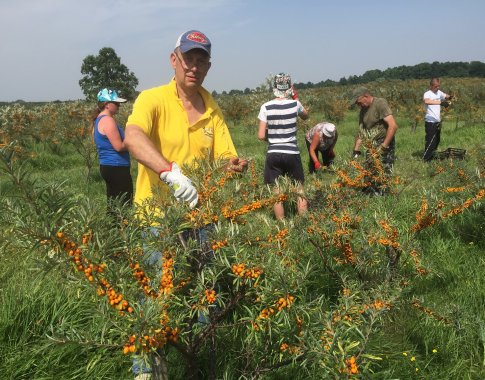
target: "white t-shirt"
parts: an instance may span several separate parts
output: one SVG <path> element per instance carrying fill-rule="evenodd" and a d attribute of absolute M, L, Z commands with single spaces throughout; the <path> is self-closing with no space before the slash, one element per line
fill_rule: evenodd
<path fill-rule="evenodd" d="M 315 133 L 318 133 L 320 140 L 318 148 L 320 150 L 327 150 L 334 144 L 336 136 L 330 137 L 329 137 L 323 134 L 324 130 L 326 124 L 330 124 L 331 123 L 321 122 L 323 123 L 319 123 L 310 129 L 306 134 L 306 140 L 311 144 Z"/>
<path fill-rule="evenodd" d="M 268 137 L 268 148 L 267 153 L 275 153 L 296 154 L 300 154 L 297 144 L 297 120 L 298 116 L 304 109 L 299 100 L 287 99 L 279 99 L 279 98 L 267 102 L 262 105 L 257 119 L 267 123 Z"/>
<path fill-rule="evenodd" d="M 425 121 L 428 122 L 436 123 L 441 121 L 440 115 L 440 111 L 441 105 L 431 105 L 425 104 Z M 439 89 L 435 94 L 432 90 L 428 90 L 423 94 L 423 99 L 438 100 L 444 100 L 447 95 Z"/>

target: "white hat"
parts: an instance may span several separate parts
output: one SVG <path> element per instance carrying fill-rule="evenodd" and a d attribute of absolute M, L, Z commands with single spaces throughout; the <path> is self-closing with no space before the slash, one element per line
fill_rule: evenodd
<path fill-rule="evenodd" d="M 323 133 L 325 136 L 330 137 L 330 138 L 335 136 L 336 128 L 334 124 L 330 123 L 324 123 L 323 129 Z"/>
<path fill-rule="evenodd" d="M 280 73 L 275 75 L 273 79 L 273 92 L 276 97 L 283 98 L 290 98 L 293 94 L 291 78 L 289 74 L 284 73 Z"/>

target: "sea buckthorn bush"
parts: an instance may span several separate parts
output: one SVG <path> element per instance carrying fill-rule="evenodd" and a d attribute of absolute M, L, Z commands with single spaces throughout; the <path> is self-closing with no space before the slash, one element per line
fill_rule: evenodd
<path fill-rule="evenodd" d="M 379 334 L 393 311 L 408 305 L 439 323 L 448 319 L 414 298 L 410 301 L 406 294 L 409 284 L 431 272 L 423 258 L 418 237 L 425 230 L 479 206 L 485 195 L 481 173 L 469 170 L 462 162 L 448 161 L 436 165 L 432 175 L 438 177 L 441 185 L 438 191 L 422 193 L 415 201 L 413 213 L 397 219 L 394 197 L 402 184 L 396 177 L 380 175 L 378 163 L 373 174 L 356 162 L 344 163 L 337 168 L 335 180 L 330 186 L 321 176 L 312 176 L 306 186 L 311 208 L 307 215 L 277 222 L 271 218 L 272 204 L 283 200 L 290 210 L 299 194 L 290 181 L 281 181 L 278 195 L 263 185 L 253 160 L 244 175 L 223 172 L 218 164 L 200 163 L 190 174 L 200 192 L 200 204 L 193 210 L 171 198 L 163 200 L 157 197 L 137 210 L 119 209 L 124 218 L 115 224 L 88 198 L 70 193 L 62 184 L 40 184 L 30 179 L 29 172 L 13 159 L 15 150 L 9 145 L 2 149 L 3 172 L 18 188 L 17 196 L 2 201 L 2 224 L 11 226 L 12 243 L 23 254 L 33 255 L 44 266 L 65 273 L 71 286 L 92 295 L 92 308 L 110 320 L 112 347 L 121 354 L 147 357 L 158 350 L 185 363 L 183 373 L 188 378 L 209 377 L 252 378 L 282 371 L 298 371 L 299 376 L 320 376 L 333 378 L 366 377 L 378 369 L 382 357 L 372 344 L 373 337 Z M 390 191 L 390 196 L 369 196 L 361 191 L 368 185 L 361 179 L 372 175 Z"/>

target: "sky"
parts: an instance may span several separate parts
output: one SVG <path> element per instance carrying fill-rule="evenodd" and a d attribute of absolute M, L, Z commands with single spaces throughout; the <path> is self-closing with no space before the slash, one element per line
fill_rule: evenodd
<path fill-rule="evenodd" d="M 212 66 L 204 83 L 206 89 L 219 92 L 256 87 L 266 82 L 268 76 L 281 72 L 289 72 L 294 82 L 318 82 L 329 79 L 334 80 L 353 75 L 362 75 L 365 71 L 428 62 L 469 61 L 485 61 L 485 0 L 441 0 L 432 2 L 423 0 L 292 0 L 8 0 L 0 0 L 0 101 L 44 101 L 85 99 L 79 84 L 82 60 L 89 55 L 97 55 L 102 47 L 112 47 L 123 63 L 139 80 L 138 91 L 167 83 L 174 74 L 169 62 L 169 56 L 179 35 L 187 30 L 196 29 L 206 34 L 212 42 Z"/>

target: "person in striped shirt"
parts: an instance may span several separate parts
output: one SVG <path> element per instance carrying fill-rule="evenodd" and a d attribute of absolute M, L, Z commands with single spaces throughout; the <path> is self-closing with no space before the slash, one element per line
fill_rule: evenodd
<path fill-rule="evenodd" d="M 307 203 L 303 193 L 304 175 L 300 152 L 297 143 L 297 121 L 298 117 L 304 120 L 308 119 L 308 112 L 300 102 L 292 84 L 290 75 L 281 72 L 273 78 L 273 91 L 275 98 L 263 104 L 258 115 L 259 122 L 258 139 L 268 142 L 264 173 L 264 184 L 275 185 L 279 177 L 286 176 L 297 182 L 300 195 L 298 199 L 297 208 L 299 214 L 304 214 L 307 209 Z M 284 219 L 284 207 L 282 202 L 278 202 L 273 206 L 276 219 Z M 279 187 L 275 186 L 276 192 Z"/>

